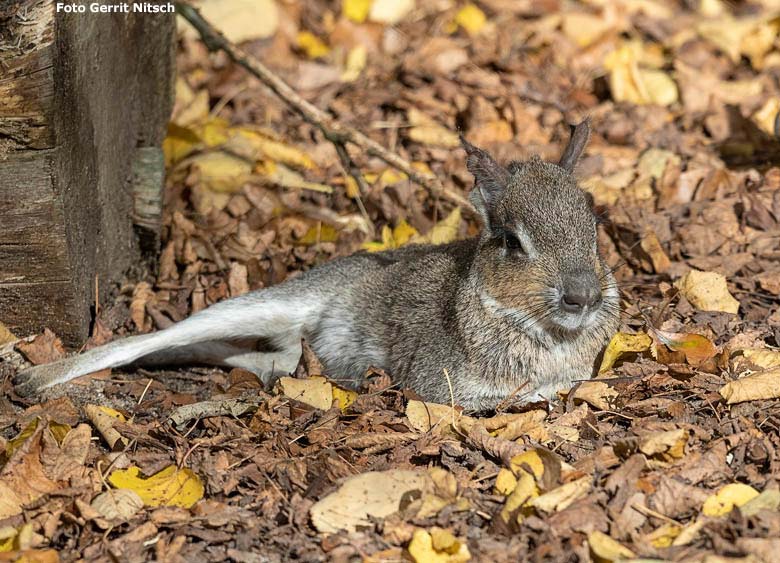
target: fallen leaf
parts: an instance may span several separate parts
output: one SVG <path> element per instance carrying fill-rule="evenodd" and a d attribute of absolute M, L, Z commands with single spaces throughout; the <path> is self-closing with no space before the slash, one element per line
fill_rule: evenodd
<path fill-rule="evenodd" d="M 248 40 L 269 38 L 275 34 L 279 24 L 279 11 L 275 0 L 201 0 L 196 4 L 203 18 L 220 31 L 230 41 L 234 43 L 240 43 Z M 200 37 L 197 31 L 183 18 L 178 18 L 178 24 L 184 31 L 185 37 L 194 38 Z"/>
<path fill-rule="evenodd" d="M 632 551 L 600 531 L 594 531 L 588 535 L 588 543 L 591 550 L 596 557 L 601 560 L 611 562 L 615 561 L 635 558 L 636 554 Z"/>
<path fill-rule="evenodd" d="M 389 25 L 394 25 L 398 23 L 414 9 L 415 5 L 415 0 L 373 0 L 369 11 L 368 20 Z"/>
<path fill-rule="evenodd" d="M 471 557 L 466 543 L 457 539 L 448 531 L 437 528 L 432 528 L 430 533 L 423 529 L 416 529 L 408 548 L 409 554 L 416 563 L 455 563 L 469 561 Z"/>
<path fill-rule="evenodd" d="M 0 345 L 8 344 L 19 339 L 0 321 Z"/>
<path fill-rule="evenodd" d="M 310 510 L 312 523 L 319 532 L 328 533 L 336 533 L 342 530 L 354 533 L 359 526 L 371 526 L 371 518 L 383 518 L 398 511 L 403 497 L 411 491 L 421 491 L 431 478 L 428 473 L 421 471 L 399 470 L 378 471 L 368 472 L 350 477 L 344 481 L 338 489 L 313 505 Z"/>
<path fill-rule="evenodd" d="M 611 53 L 605 58 L 604 65 L 610 72 L 609 77 L 609 84 L 613 99 L 618 102 L 627 102 L 642 105 L 647 104 L 670 105 L 678 100 L 678 90 L 676 84 L 666 72 L 641 66 L 642 54 L 642 46 L 635 42 L 624 45 Z"/>
<path fill-rule="evenodd" d="M 455 23 L 466 31 L 470 36 L 476 36 L 484 29 L 487 19 L 483 11 L 477 6 L 471 3 L 467 3 L 458 11 L 455 17 Z"/>
<path fill-rule="evenodd" d="M 23 340 L 16 343 L 15 348 L 24 355 L 24 357 L 34 365 L 47 364 L 62 359 L 65 355 L 65 351 L 62 342 L 53 332 L 46 328 L 43 333 L 38 335 L 30 342 Z"/>
<path fill-rule="evenodd" d="M 357 80 L 365 67 L 367 63 L 367 48 L 363 45 L 357 45 L 351 49 L 347 55 L 345 65 L 345 69 L 341 76 L 341 80 L 344 82 L 351 82 Z"/>
<path fill-rule="evenodd" d="M 684 354 L 686 362 L 693 366 L 698 366 L 717 355 L 718 351 L 714 344 L 708 339 L 701 335 L 693 333 L 677 333 L 650 328 L 650 334 L 653 338 L 656 351 L 659 343 L 664 345 L 670 350 Z"/>
<path fill-rule="evenodd" d="M 757 515 L 761 510 L 776 511 L 780 508 L 780 491 L 773 489 L 765 489 L 761 493 L 739 507 L 742 514 L 747 517 Z"/>
<path fill-rule="evenodd" d="M 460 140 L 458 134 L 448 129 L 420 111 L 415 108 L 410 108 L 407 113 L 408 121 L 412 125 L 408 130 L 408 134 L 411 139 L 424 145 L 437 146 L 448 148 L 454 148 L 460 146 Z"/>
<path fill-rule="evenodd" d="M 94 497 L 91 503 L 92 508 L 99 512 L 101 516 L 114 523 L 126 522 L 144 507 L 144 501 L 134 490 L 128 489 L 110 489 Z"/>
<path fill-rule="evenodd" d="M 613 336 L 604 352 L 600 368 L 599 373 L 605 372 L 612 368 L 617 360 L 627 353 L 639 353 L 649 351 L 653 340 L 645 333 L 632 334 L 619 332 Z"/>
<path fill-rule="evenodd" d="M 441 424 L 447 426 L 454 422 L 457 423 L 463 416 L 462 412 L 448 405 L 444 405 L 419 401 L 417 400 L 410 400 L 407 405 L 405 413 L 412 428 L 420 432 L 427 432 Z"/>
<path fill-rule="evenodd" d="M 654 433 L 644 437 L 639 447 L 640 451 L 648 457 L 654 457 L 667 462 L 682 458 L 684 454 L 685 446 L 688 440 L 688 432 L 684 429 L 674 430 Z"/>
<path fill-rule="evenodd" d="M 742 402 L 757 400 L 766 400 L 776 398 L 780 398 L 780 368 L 775 368 L 751 375 L 726 383 L 719 391 L 720 395 L 726 400 L 727 404 L 734 404 Z"/>
<path fill-rule="evenodd" d="M 262 178 L 271 183 L 277 184 L 282 187 L 294 189 L 304 189 L 324 193 L 332 193 L 334 189 L 330 186 L 315 182 L 306 181 L 301 174 L 291 169 L 280 163 L 272 161 L 265 161 L 255 166 L 254 172 Z"/>
<path fill-rule="evenodd" d="M 445 244 L 456 240 L 461 221 L 461 212 L 459 206 L 452 210 L 448 216 L 438 222 L 424 235 L 413 235 L 409 241 L 411 243 Z"/>
<path fill-rule="evenodd" d="M 204 496 L 204 486 L 197 474 L 187 468 L 180 468 L 172 465 L 147 478 L 142 477 L 140 468 L 132 466 L 125 470 L 114 470 L 107 480 L 118 489 L 129 489 L 135 492 L 143 501 L 146 506 L 178 506 L 184 508 L 190 508 Z"/>
<path fill-rule="evenodd" d="M 357 23 L 363 23 L 368 16 L 372 4 L 372 0 L 342 0 L 342 14 L 348 19 Z"/>
<path fill-rule="evenodd" d="M 190 160 L 193 170 L 198 174 L 200 184 L 209 190 L 220 193 L 234 193 L 240 190 L 246 182 L 250 179 L 252 171 L 252 163 L 231 154 L 221 151 L 210 151 L 195 156 Z"/>
<path fill-rule="evenodd" d="M 603 17 L 581 12 L 571 12 L 562 13 L 562 30 L 565 35 L 576 43 L 579 47 L 586 47 L 594 43 L 614 27 L 612 23 Z"/>
<path fill-rule="evenodd" d="M 420 234 L 404 220 L 401 220 L 395 228 L 391 230 L 386 224 L 381 231 L 382 242 L 372 242 L 364 243 L 362 247 L 370 252 L 376 252 L 398 248 L 411 241 L 416 236 Z"/>
<path fill-rule="evenodd" d="M 576 390 L 573 396 L 574 400 L 584 401 L 599 410 L 609 410 L 613 408 L 614 404 L 614 400 L 619 394 L 617 391 L 602 381 L 591 380 L 582 382 Z"/>
<path fill-rule="evenodd" d="M 588 494 L 591 488 L 592 477 L 586 476 L 558 487 L 549 492 L 532 499 L 531 503 L 534 508 L 547 512 L 558 512 L 569 506 L 578 499 L 582 498 Z"/>
<path fill-rule="evenodd" d="M 729 293 L 725 277 L 715 272 L 707 272 L 692 270 L 674 284 L 691 304 L 697 309 L 703 311 L 716 311 L 737 314 L 740 303 Z"/>
<path fill-rule="evenodd" d="M 320 39 L 312 33 L 308 31 L 300 31 L 296 37 L 296 41 L 299 48 L 304 51 L 307 57 L 311 59 L 321 58 L 327 56 L 330 52 L 330 48 Z"/>
<path fill-rule="evenodd" d="M 760 349 L 745 349 L 741 350 L 742 356 L 756 366 L 765 369 L 780 368 L 780 350 L 775 350 L 762 348 Z"/>
<path fill-rule="evenodd" d="M 326 378 L 317 376 L 303 379 L 288 377 L 281 377 L 279 381 L 283 394 L 289 398 L 303 403 L 320 410 L 327 410 L 331 408 L 333 401 L 333 386 Z"/>
<path fill-rule="evenodd" d="M 702 515 L 715 517 L 726 515 L 735 507 L 740 507 L 759 496 L 759 492 L 748 485 L 740 483 L 730 483 L 720 488 L 717 493 L 707 498 L 704 503 L 702 509 Z"/>

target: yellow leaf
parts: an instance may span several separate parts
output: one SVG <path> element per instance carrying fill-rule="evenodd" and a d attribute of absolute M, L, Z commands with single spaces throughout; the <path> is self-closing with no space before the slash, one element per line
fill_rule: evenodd
<path fill-rule="evenodd" d="M 495 489 L 497 493 L 507 496 L 513 492 L 517 486 L 518 481 L 514 474 L 511 470 L 505 468 L 501 468 L 496 478 Z"/>
<path fill-rule="evenodd" d="M 774 97 L 770 97 L 759 110 L 754 113 L 751 119 L 759 126 L 759 128 L 769 135 L 774 136 L 775 119 L 780 109 L 780 98 Z"/>
<path fill-rule="evenodd" d="M 642 105 L 647 104 L 670 105 L 678 100 L 678 90 L 676 84 L 664 71 L 645 68 L 640 67 L 640 60 L 646 52 L 635 43 L 628 43 L 611 53 L 605 58 L 604 65 L 610 72 L 609 79 L 610 89 L 614 100 L 620 102 L 627 102 Z"/>
<path fill-rule="evenodd" d="M 601 365 L 599 369 L 600 374 L 612 368 L 617 360 L 627 353 L 637 353 L 649 351 L 652 343 L 650 336 L 645 333 L 633 334 L 618 332 L 612 338 L 604 353 Z"/>
<path fill-rule="evenodd" d="M 720 395 L 726 400 L 727 404 L 733 404 L 755 400 L 766 400 L 780 397 L 780 368 L 775 368 L 744 377 L 727 383 L 719 390 Z"/>
<path fill-rule="evenodd" d="M 454 21 L 470 35 L 473 36 L 478 35 L 484 27 L 486 23 L 486 17 L 483 11 L 478 7 L 472 3 L 468 3 L 461 8 L 457 13 Z"/>
<path fill-rule="evenodd" d="M 300 31 L 297 36 L 297 44 L 300 49 L 303 50 L 308 58 L 313 59 L 321 58 L 327 56 L 330 52 L 330 48 L 315 35 L 308 31 Z"/>
<path fill-rule="evenodd" d="M 6 459 L 10 458 L 14 452 L 26 442 L 32 435 L 38 427 L 40 418 L 36 418 L 30 421 L 18 435 L 6 443 L 5 455 Z M 60 444 L 71 429 L 70 425 L 49 421 L 48 428 L 54 437 Z"/>
<path fill-rule="evenodd" d="M 712 495 L 705 500 L 702 509 L 702 513 L 706 516 L 716 517 L 728 514 L 733 508 L 742 506 L 758 496 L 759 492 L 747 485 L 740 483 L 731 483 L 720 488 L 716 494 Z"/>
<path fill-rule="evenodd" d="M 523 471 L 529 472 L 537 480 L 541 479 L 544 472 L 544 462 L 536 450 L 531 449 L 513 457 L 510 461 L 510 465 L 512 470 L 516 475 Z"/>
<path fill-rule="evenodd" d="M 332 391 L 332 398 L 336 403 L 343 413 L 346 411 L 350 405 L 354 403 L 358 395 L 355 391 L 344 389 L 333 384 Z"/>
<path fill-rule="evenodd" d="M 108 479 L 113 486 L 119 489 L 129 489 L 137 493 L 146 506 L 178 506 L 184 508 L 190 508 L 204 496 L 204 487 L 199 477 L 191 470 L 187 468 L 180 469 L 172 465 L 147 478 L 141 477 L 139 467 L 132 466 L 126 470 L 115 470 Z"/>
<path fill-rule="evenodd" d="M 359 186 L 357 182 L 353 177 L 348 175 L 344 177 L 345 183 L 345 192 L 348 197 L 352 198 L 356 198 L 360 195 L 360 191 Z"/>
<path fill-rule="evenodd" d="M 327 410 L 331 408 L 334 399 L 333 386 L 326 378 L 319 376 L 302 379 L 290 377 L 282 377 L 279 380 L 283 394 L 289 398 L 303 403 L 320 410 Z"/>
<path fill-rule="evenodd" d="M 688 432 L 682 428 L 677 430 L 657 432 L 643 438 L 639 448 L 642 453 L 649 457 L 656 457 L 664 461 L 669 462 L 683 457 L 685 446 L 688 440 Z"/>
<path fill-rule="evenodd" d="M 588 494 L 591 488 L 592 476 L 586 476 L 560 486 L 532 500 L 531 504 L 536 508 L 548 512 L 557 512 L 565 509 L 578 499 L 582 498 Z"/>
<path fill-rule="evenodd" d="M 213 151 L 197 155 L 192 160 L 193 169 L 198 173 L 201 185 L 209 190 L 220 193 L 234 193 L 240 190 L 251 177 L 252 165 L 243 159 L 221 151 Z"/>
<path fill-rule="evenodd" d="M 434 540 L 432 534 L 422 529 L 417 529 L 414 533 L 411 541 L 408 547 L 409 554 L 416 563 L 455 563 L 469 561 L 471 556 L 465 543 L 455 540 L 443 549 L 437 550 L 434 544 Z"/>
<path fill-rule="evenodd" d="M 109 407 L 103 406 L 98 406 L 98 410 L 103 413 L 107 415 L 117 419 L 123 422 L 126 422 L 126 417 L 120 412 L 116 410 Z"/>
<path fill-rule="evenodd" d="M 339 233 L 334 227 L 322 223 L 311 227 L 301 238 L 297 240 L 297 244 L 308 245 L 312 245 L 324 242 L 337 242 Z"/>
<path fill-rule="evenodd" d="M 372 242 L 363 244 L 363 248 L 372 252 L 394 249 L 398 248 L 411 240 L 418 232 L 402 219 L 397 226 L 391 231 L 389 227 L 385 225 L 382 230 L 382 242 Z"/>
<path fill-rule="evenodd" d="M 365 67 L 367 62 L 367 48 L 363 45 L 359 45 L 352 48 L 348 53 L 345 65 L 345 69 L 341 76 L 341 80 L 345 82 L 350 82 L 354 81 L 358 78 Z"/>
<path fill-rule="evenodd" d="M 501 517 L 505 522 L 509 522 L 513 513 L 523 508 L 529 508 L 533 500 L 539 496 L 539 489 L 532 474 L 524 470 L 520 470 L 517 474 L 517 483 L 515 487 L 508 496 L 500 513 Z M 518 513 L 518 521 L 531 512 L 528 510 L 520 510 Z"/>
<path fill-rule="evenodd" d="M 431 118 L 415 108 L 410 108 L 407 113 L 408 119 L 412 127 L 408 129 L 408 134 L 411 139 L 424 145 L 437 146 L 452 148 L 460 146 L 460 140 L 458 135 L 454 132 L 441 125 Z"/>
<path fill-rule="evenodd" d="M 26 523 L 17 529 L 11 526 L 0 528 L 0 553 L 6 552 L 29 550 L 33 542 L 33 523 Z M 13 561 L 18 562 L 32 560 L 24 557 L 14 558 Z M 12 559 L 0 559 L 10 561 Z"/>
<path fill-rule="evenodd" d="M 357 23 L 363 23 L 368 16 L 370 8 L 371 8 L 372 0 L 343 0 L 342 5 L 342 14 L 348 19 Z"/>
<path fill-rule="evenodd" d="M 674 284 L 691 304 L 695 308 L 702 311 L 716 311 L 737 314 L 740 304 L 729 292 L 726 280 L 724 276 L 715 272 L 707 272 L 692 270 Z"/>
<path fill-rule="evenodd" d="M 202 142 L 199 136 L 191 129 L 177 125 L 169 122 L 167 135 L 162 144 L 165 162 L 166 167 L 170 168 L 174 164 L 180 161 L 195 150 Z"/>
<path fill-rule="evenodd" d="M 283 187 L 293 189 L 303 189 L 325 193 L 332 193 L 333 189 L 329 186 L 321 183 L 307 181 L 301 174 L 279 163 L 268 160 L 257 164 L 254 169 L 257 174 L 263 177 L 268 181 Z"/>
<path fill-rule="evenodd" d="M 301 149 L 271 138 L 267 135 L 247 127 L 236 128 L 235 134 L 227 144 L 227 148 L 236 149 L 243 156 L 256 160 L 268 159 L 297 168 L 308 169 L 314 169 L 316 166 L 313 160 Z"/>
<path fill-rule="evenodd" d="M 18 340 L 18 338 L 0 321 L 0 345 L 6 344 Z"/>
<path fill-rule="evenodd" d="M 663 548 L 671 546 L 676 538 L 680 535 L 682 528 L 680 525 L 672 523 L 666 523 L 644 537 L 645 541 L 647 541 L 656 548 Z"/>
<path fill-rule="evenodd" d="M 454 241 L 457 237 L 458 231 L 461 221 L 461 213 L 460 208 L 456 207 L 447 217 L 438 222 L 424 235 L 413 236 L 410 242 L 417 243 L 444 244 Z"/>
<path fill-rule="evenodd" d="M 597 558 L 606 561 L 611 562 L 619 560 L 632 559 L 637 556 L 632 551 L 600 531 L 594 531 L 588 535 L 588 543 L 591 550 Z"/>

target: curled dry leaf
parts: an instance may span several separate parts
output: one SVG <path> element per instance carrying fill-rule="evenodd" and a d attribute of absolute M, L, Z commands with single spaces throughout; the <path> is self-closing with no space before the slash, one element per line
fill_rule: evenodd
<path fill-rule="evenodd" d="M 698 366 L 717 355 L 718 351 L 714 344 L 707 338 L 701 335 L 693 333 L 677 333 L 655 329 L 651 329 L 649 334 L 653 337 L 654 345 L 654 354 L 657 359 L 661 357 L 657 346 L 662 345 L 674 352 L 682 353 L 686 362 L 693 366 Z"/>
<path fill-rule="evenodd" d="M 706 311 L 724 312 L 737 314 L 740 304 L 729 292 L 726 280 L 724 276 L 715 272 L 708 272 L 692 270 L 674 284 L 692 305 L 699 310 Z"/>
<path fill-rule="evenodd" d="M 734 404 L 747 401 L 772 399 L 780 397 L 780 368 L 774 368 L 769 370 L 758 373 L 732 381 L 724 385 L 719 391 L 720 395 L 725 399 L 728 404 Z"/>
<path fill-rule="evenodd" d="M 144 502 L 136 492 L 130 489 L 110 489 L 95 497 L 91 503 L 92 508 L 96 510 L 100 515 L 110 521 L 113 521 L 118 523 L 127 521 L 143 508 Z"/>
<path fill-rule="evenodd" d="M 639 447 L 640 451 L 649 457 L 654 457 L 663 461 L 669 462 L 683 457 L 686 444 L 688 440 L 688 432 L 684 429 L 674 430 L 654 433 L 644 438 Z"/>
<path fill-rule="evenodd" d="M 84 407 L 86 415 L 104 439 L 110 448 L 113 450 L 117 444 L 126 445 L 129 441 L 121 435 L 118 431 L 114 429 L 114 425 L 118 420 L 124 422 L 125 418 L 121 413 L 107 407 L 92 405 L 87 405 Z"/>
<path fill-rule="evenodd" d="M 590 492 L 592 476 L 584 476 L 584 477 L 560 486 L 547 493 L 541 495 L 531 501 L 532 506 L 537 509 L 547 512 L 557 512 L 566 508 L 579 499 L 584 497 Z"/>

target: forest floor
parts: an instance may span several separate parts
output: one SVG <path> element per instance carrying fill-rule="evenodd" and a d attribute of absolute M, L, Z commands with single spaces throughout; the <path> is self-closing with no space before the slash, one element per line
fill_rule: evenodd
<path fill-rule="evenodd" d="M 10 378 L 23 361 L 43 364 L 66 353 L 51 332 L 2 347 L 0 422 L 0 560 L 238 561 L 613 561 L 637 558 L 676 561 L 776 561 L 780 552 L 780 148 L 775 120 L 780 108 L 780 19 L 776 2 L 501 0 L 417 2 L 410 0 L 257 0 L 253 13 L 246 2 L 219 0 L 212 22 L 291 85 L 303 98 L 439 179 L 449 192 L 465 196 L 473 183 L 457 133 L 506 162 L 536 155 L 557 162 L 572 124 L 589 115 L 594 132 L 576 174 L 595 201 L 601 247 L 621 286 L 622 330 L 609 346 L 597 380 L 583 383 L 550 404 L 472 416 L 448 405 L 427 405 L 377 370 L 356 396 L 321 378 L 317 359 L 306 353 L 293 377 L 267 390 L 248 371 L 201 368 L 107 371 L 52 391 L 41 404 L 13 396 Z M 114 305 L 101 310 L 89 347 L 118 336 L 161 329 L 217 301 L 271 285 L 337 256 L 429 240 L 438 242 L 475 235 L 479 227 L 473 215 L 355 146 L 349 153 L 363 180 L 356 183 L 329 140 L 223 53 L 210 54 L 191 29 L 179 37 L 176 103 L 165 147 L 167 176 L 161 260 L 143 279 L 119 288 Z"/>

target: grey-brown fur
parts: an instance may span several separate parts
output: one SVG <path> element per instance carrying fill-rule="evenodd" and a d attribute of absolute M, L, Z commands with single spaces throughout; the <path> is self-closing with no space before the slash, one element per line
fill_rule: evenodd
<path fill-rule="evenodd" d="M 554 397 L 556 390 L 568 388 L 574 380 L 592 377 L 595 359 L 618 325 L 618 302 L 614 279 L 596 251 L 596 222 L 584 193 L 575 184 L 571 172 L 587 140 L 587 122 L 576 130 L 559 166 L 536 159 L 502 168 L 485 152 L 466 143 L 467 164 L 477 180 L 471 197 L 486 225 L 479 237 L 440 246 L 421 245 L 375 254 L 360 253 L 331 262 L 280 285 L 217 304 L 164 331 L 121 340 L 64 361 L 27 370 L 17 376 L 17 392 L 25 395 L 104 367 L 115 367 L 139 360 L 155 363 L 194 361 L 244 367 L 268 380 L 295 367 L 300 351 L 300 337 L 306 337 L 332 377 L 358 387 L 370 366 L 384 368 L 400 386 L 411 388 L 429 401 L 450 402 L 450 382 L 455 402 L 473 410 L 490 409 L 512 393 L 525 400 Z M 253 348 L 260 339 L 267 346 L 264 351 Z"/>

